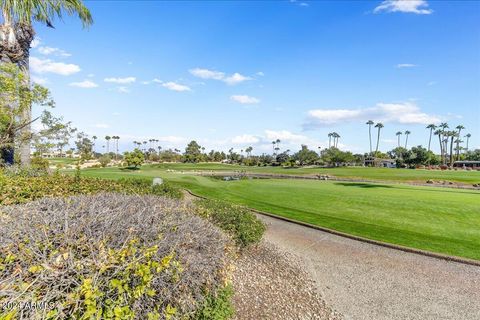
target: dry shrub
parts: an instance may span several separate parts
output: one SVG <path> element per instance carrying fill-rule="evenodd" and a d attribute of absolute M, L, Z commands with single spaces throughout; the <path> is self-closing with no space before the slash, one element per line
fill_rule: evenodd
<path fill-rule="evenodd" d="M 193 317 L 206 301 L 205 297 L 224 287 L 229 262 L 228 251 L 230 247 L 229 240 L 217 227 L 193 214 L 190 206 L 176 200 L 152 196 L 132 196 L 116 194 L 100 194 L 93 196 L 77 196 L 69 198 L 45 198 L 22 205 L 0 207 L 0 304 L 7 306 L 16 306 L 16 310 L 0 309 L 0 319 L 8 318 L 9 312 L 14 318 L 33 319 L 62 319 L 66 318 L 87 319 L 93 318 L 112 319 L 187 319 Z M 41 308 L 19 310 L 18 305 L 33 302 Z"/>

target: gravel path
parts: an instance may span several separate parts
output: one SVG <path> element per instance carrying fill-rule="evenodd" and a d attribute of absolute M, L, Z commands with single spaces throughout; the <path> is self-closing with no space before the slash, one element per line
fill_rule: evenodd
<path fill-rule="evenodd" d="M 236 262 L 236 268 L 232 278 L 235 291 L 233 302 L 236 310 L 236 320 L 277 319 L 287 320 L 294 319 L 344 319 L 328 308 L 316 291 L 315 285 L 309 276 L 298 264 L 299 259 L 291 254 L 279 251 L 273 244 L 263 241 L 259 246 L 244 253 Z"/>
<path fill-rule="evenodd" d="M 269 217 L 259 216 L 268 226 L 264 242 L 274 244 L 281 252 L 298 254 L 301 266 L 315 282 L 318 293 L 325 299 L 326 303 L 342 314 L 347 319 L 456 319 L 480 319 L 480 267 L 441 260 L 356 241 Z M 307 315 L 303 317 L 294 317 L 291 319 L 316 319 Z M 281 279 L 276 278 L 272 285 L 282 285 Z M 256 319 L 274 319 L 267 315 Z"/>

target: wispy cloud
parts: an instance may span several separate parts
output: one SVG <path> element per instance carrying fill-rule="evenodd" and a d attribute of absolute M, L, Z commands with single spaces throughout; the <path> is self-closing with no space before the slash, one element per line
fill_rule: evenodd
<path fill-rule="evenodd" d="M 35 57 L 30 57 L 30 67 L 32 72 L 40 74 L 47 73 L 52 73 L 66 76 L 77 73 L 81 70 L 79 66 L 74 64 L 69 64 L 61 62 L 56 62 L 49 59 L 42 59 Z"/>
<path fill-rule="evenodd" d="M 253 97 L 246 95 L 233 95 L 229 98 L 232 100 L 242 104 L 256 104 L 260 102 L 260 100 L 254 97 Z"/>
<path fill-rule="evenodd" d="M 260 142 L 261 138 L 260 137 L 248 134 L 244 134 L 242 135 L 236 136 L 230 141 L 235 144 L 254 144 Z"/>
<path fill-rule="evenodd" d="M 179 84 L 175 82 L 165 82 L 167 83 L 162 83 L 162 86 L 170 90 L 180 92 L 191 91 L 191 88 L 185 85 Z"/>
<path fill-rule="evenodd" d="M 188 70 L 193 76 L 204 79 L 210 79 L 215 80 L 222 81 L 230 85 L 235 85 L 245 81 L 252 80 L 252 78 L 241 74 L 237 72 L 229 76 L 227 76 L 224 72 L 206 69 L 204 68 L 196 68 Z"/>
<path fill-rule="evenodd" d="M 69 84 L 70 86 L 82 88 L 94 88 L 98 87 L 98 84 L 97 84 L 92 81 L 88 80 L 83 80 L 85 81 L 77 82 L 73 82 Z"/>
<path fill-rule="evenodd" d="M 422 112 L 418 106 L 411 102 L 404 102 L 402 103 L 379 103 L 374 106 L 369 108 L 347 109 L 315 109 L 308 111 L 308 115 L 307 120 L 304 124 L 304 128 L 314 128 L 346 123 L 365 121 L 369 119 L 374 119 L 375 121 L 405 124 L 423 124 L 438 123 L 442 121 L 439 116 L 429 114 Z"/>
<path fill-rule="evenodd" d="M 63 57 L 70 57 L 71 55 L 71 54 L 61 49 L 52 47 L 44 46 L 40 46 L 42 47 L 38 47 L 38 52 L 44 55 L 51 55 Z"/>
<path fill-rule="evenodd" d="M 95 128 L 106 129 L 106 128 L 110 128 L 110 125 L 103 123 L 98 123 L 94 125 Z"/>
<path fill-rule="evenodd" d="M 130 93 L 130 91 L 127 87 L 123 86 L 120 86 L 116 88 L 116 91 L 120 93 Z"/>
<path fill-rule="evenodd" d="M 398 64 L 397 63 L 396 68 L 410 68 L 417 67 L 417 65 L 416 64 L 406 63 L 400 63 L 402 64 Z"/>
<path fill-rule="evenodd" d="M 38 76 L 33 75 L 32 74 L 31 79 L 34 83 L 40 84 L 38 85 L 43 85 L 47 84 L 48 80 L 47 78 L 38 77 Z"/>
<path fill-rule="evenodd" d="M 425 15 L 430 14 L 434 11 L 430 9 L 429 10 L 427 1 L 423 0 L 385 0 L 379 5 L 374 9 L 374 13 L 389 12 L 399 12 L 406 13 L 423 14 Z"/>
<path fill-rule="evenodd" d="M 41 38 L 39 37 L 35 37 L 31 43 L 30 46 L 32 48 L 36 48 L 40 45 L 41 41 Z"/>
<path fill-rule="evenodd" d="M 128 84 L 133 83 L 136 81 L 136 77 L 124 77 L 122 78 L 110 77 L 104 79 L 105 82 L 121 84 Z"/>

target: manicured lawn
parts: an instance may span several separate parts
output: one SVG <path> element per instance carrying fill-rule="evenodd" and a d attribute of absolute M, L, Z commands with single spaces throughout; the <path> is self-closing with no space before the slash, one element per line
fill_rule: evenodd
<path fill-rule="evenodd" d="M 51 165 L 64 164 L 64 165 L 75 164 L 79 161 L 79 159 L 71 158 L 49 158 L 47 159 Z"/>
<path fill-rule="evenodd" d="M 172 163 L 161 164 L 150 166 L 145 166 L 143 170 L 166 169 L 177 170 L 182 171 L 199 170 L 222 171 L 245 171 L 255 173 L 267 173 L 299 175 L 304 175 L 327 174 L 345 178 L 352 178 L 381 181 L 411 182 L 420 182 L 425 183 L 428 179 L 439 180 L 445 180 L 454 182 L 471 183 L 480 183 L 480 171 L 462 171 L 448 170 L 444 171 L 436 170 L 412 169 L 371 168 L 363 167 L 316 168 L 294 168 L 272 167 L 251 167 L 235 165 L 208 163 L 192 164 Z"/>
<path fill-rule="evenodd" d="M 294 219 L 369 238 L 421 249 L 480 260 L 480 192 L 475 191 L 390 184 L 312 181 L 307 180 L 265 179 L 226 181 L 211 178 L 168 172 L 150 167 L 145 167 L 140 170 L 132 171 L 114 168 L 82 170 L 83 175 L 115 179 L 122 176 L 139 177 L 149 177 L 160 176 L 193 192 L 207 197 L 226 200 Z"/>

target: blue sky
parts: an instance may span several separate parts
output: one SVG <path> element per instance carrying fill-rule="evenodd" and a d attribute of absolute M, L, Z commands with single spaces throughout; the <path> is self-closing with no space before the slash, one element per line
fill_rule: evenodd
<path fill-rule="evenodd" d="M 472 135 L 469 148 L 480 147 L 480 2 L 410 0 L 406 1 L 265 1 L 227 2 L 85 1 L 94 16 L 94 24 L 86 30 L 73 18 L 55 22 L 55 29 L 37 26 L 37 39 L 31 53 L 31 69 L 34 80 L 50 88 L 57 103 L 55 113 L 73 121 L 74 125 L 93 136 L 119 135 L 122 150 L 132 148 L 132 140 L 160 139 L 161 146 L 183 148 L 189 140 L 195 139 L 208 149 L 242 149 L 252 145 L 256 154 L 271 151 L 270 141 L 280 138 L 282 149 L 298 150 L 303 143 L 314 149 L 328 145 L 327 132 L 336 131 L 341 135 L 340 147 L 356 152 L 368 151 L 368 129 L 365 123 L 368 119 L 384 122 L 379 149 L 386 151 L 396 147 L 396 131 L 410 130 L 409 145 L 427 145 L 428 135 L 425 124 L 447 121 L 452 127 L 462 123 Z"/>

